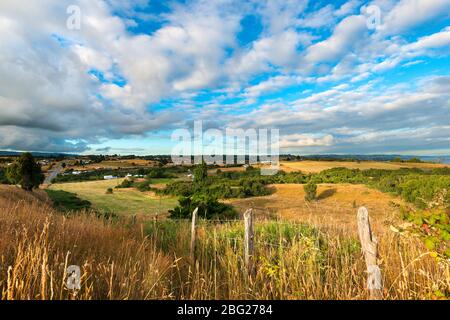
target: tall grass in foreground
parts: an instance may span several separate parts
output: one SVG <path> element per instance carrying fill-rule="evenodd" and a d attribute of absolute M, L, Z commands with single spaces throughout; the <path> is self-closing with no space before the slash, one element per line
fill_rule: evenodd
<path fill-rule="evenodd" d="M 338 228 L 334 230 L 329 228 L 325 231 L 306 225 L 272 221 L 258 222 L 255 229 L 255 244 L 257 268 L 256 276 L 251 278 L 246 275 L 243 257 L 243 226 L 241 222 L 214 224 L 204 221 L 199 223 L 195 263 L 184 259 L 177 264 L 178 271 L 172 281 L 177 283 L 175 296 L 188 299 L 367 299 L 365 265 L 359 242 L 356 238 L 349 237 L 347 232 Z M 384 283 L 384 295 L 386 299 L 427 299 L 438 298 L 449 294 L 450 284 L 450 265 L 448 261 L 424 250 L 420 240 L 413 237 L 406 238 L 392 233 L 380 234 L 381 265 Z M 147 228 L 148 234 L 166 254 L 176 253 L 177 256 L 189 257 L 189 246 L 190 226 L 188 222 L 165 221 L 160 223 L 150 223 Z"/>
<path fill-rule="evenodd" d="M 91 216 L 84 214 L 66 218 L 60 213 L 53 210 L 49 204 L 32 198 L 21 200 L 17 199 L 16 191 L 8 194 L 0 194 L 0 292 L 2 299 L 139 299 L 172 298 L 167 275 L 173 264 L 173 260 L 156 249 L 136 231 L 117 226 Z M 66 270 L 69 265 L 78 265 L 82 268 L 81 289 L 75 296 L 65 288 Z"/>
<path fill-rule="evenodd" d="M 241 222 L 215 223 L 199 221 L 195 263 L 189 260 L 190 225 L 187 221 L 170 221 L 138 223 L 134 226 L 118 223 L 112 224 L 85 214 L 66 218 L 51 208 L 49 204 L 21 191 L 9 188 L 0 192 L 0 291 L 2 299 L 367 299 L 365 266 L 358 241 L 346 231 L 337 227 L 324 230 L 312 226 L 260 220 L 255 226 L 256 276 L 251 278 L 246 275 L 243 263 L 243 227 Z M 378 234 L 382 266 L 386 299 L 429 299 L 448 294 L 450 286 L 450 271 L 449 262 L 426 251 L 419 239 L 387 232 Z M 68 265 L 79 265 L 82 270 L 81 290 L 75 295 L 65 288 L 65 271 Z"/>

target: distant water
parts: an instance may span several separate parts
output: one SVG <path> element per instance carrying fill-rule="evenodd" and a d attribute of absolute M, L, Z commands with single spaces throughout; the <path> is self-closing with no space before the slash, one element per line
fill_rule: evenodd
<path fill-rule="evenodd" d="M 441 163 L 446 164 L 450 164 L 450 156 L 425 156 L 423 157 L 419 156 L 420 159 L 424 161 L 438 162 Z"/>

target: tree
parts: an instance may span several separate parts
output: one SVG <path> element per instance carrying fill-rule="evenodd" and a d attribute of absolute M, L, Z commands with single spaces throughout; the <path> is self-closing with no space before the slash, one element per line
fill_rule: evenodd
<path fill-rule="evenodd" d="M 193 172 L 194 176 L 194 182 L 199 185 L 203 185 L 205 182 L 208 176 L 207 170 L 207 166 L 205 162 L 202 157 L 202 163 L 196 166 L 196 167 Z"/>
<path fill-rule="evenodd" d="M 315 182 L 311 181 L 304 185 L 305 196 L 305 200 L 308 201 L 312 201 L 316 199 L 317 188 L 317 184 Z"/>
<path fill-rule="evenodd" d="M 44 182 L 44 176 L 42 172 L 39 164 L 37 164 L 34 158 L 31 153 L 23 153 L 15 162 L 8 167 L 6 174 L 8 180 L 13 184 L 20 184 L 22 188 L 27 191 L 31 191 L 35 188 L 38 188 L 40 184 Z"/>

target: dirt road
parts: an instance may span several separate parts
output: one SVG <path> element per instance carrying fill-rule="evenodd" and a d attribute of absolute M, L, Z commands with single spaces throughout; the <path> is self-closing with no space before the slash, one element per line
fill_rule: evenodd
<path fill-rule="evenodd" d="M 48 172 L 48 176 L 45 178 L 44 183 L 45 184 L 51 184 L 54 179 L 60 174 L 63 169 L 62 164 L 59 163 L 59 164 L 50 170 Z"/>

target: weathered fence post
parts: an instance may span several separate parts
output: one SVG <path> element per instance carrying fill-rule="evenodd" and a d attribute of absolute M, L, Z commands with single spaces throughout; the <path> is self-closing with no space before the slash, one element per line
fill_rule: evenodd
<path fill-rule="evenodd" d="M 253 218 L 253 210 L 249 209 L 245 211 L 244 216 L 245 235 L 244 236 L 244 260 L 247 271 L 249 275 L 253 275 L 255 273 L 254 256 L 254 241 Z"/>
<path fill-rule="evenodd" d="M 196 232 L 196 222 L 198 210 L 198 206 L 193 212 L 192 214 L 191 233 L 190 253 L 190 254 L 192 262 L 193 261 L 195 260 L 195 250 Z"/>
<path fill-rule="evenodd" d="M 360 240 L 366 263 L 368 275 L 367 282 L 367 287 L 369 291 L 369 299 L 374 300 L 378 300 L 382 299 L 382 283 L 381 272 L 378 263 L 378 244 L 375 235 L 372 234 L 369 218 L 368 210 L 364 207 L 359 207 L 357 215 L 358 231 Z"/>

